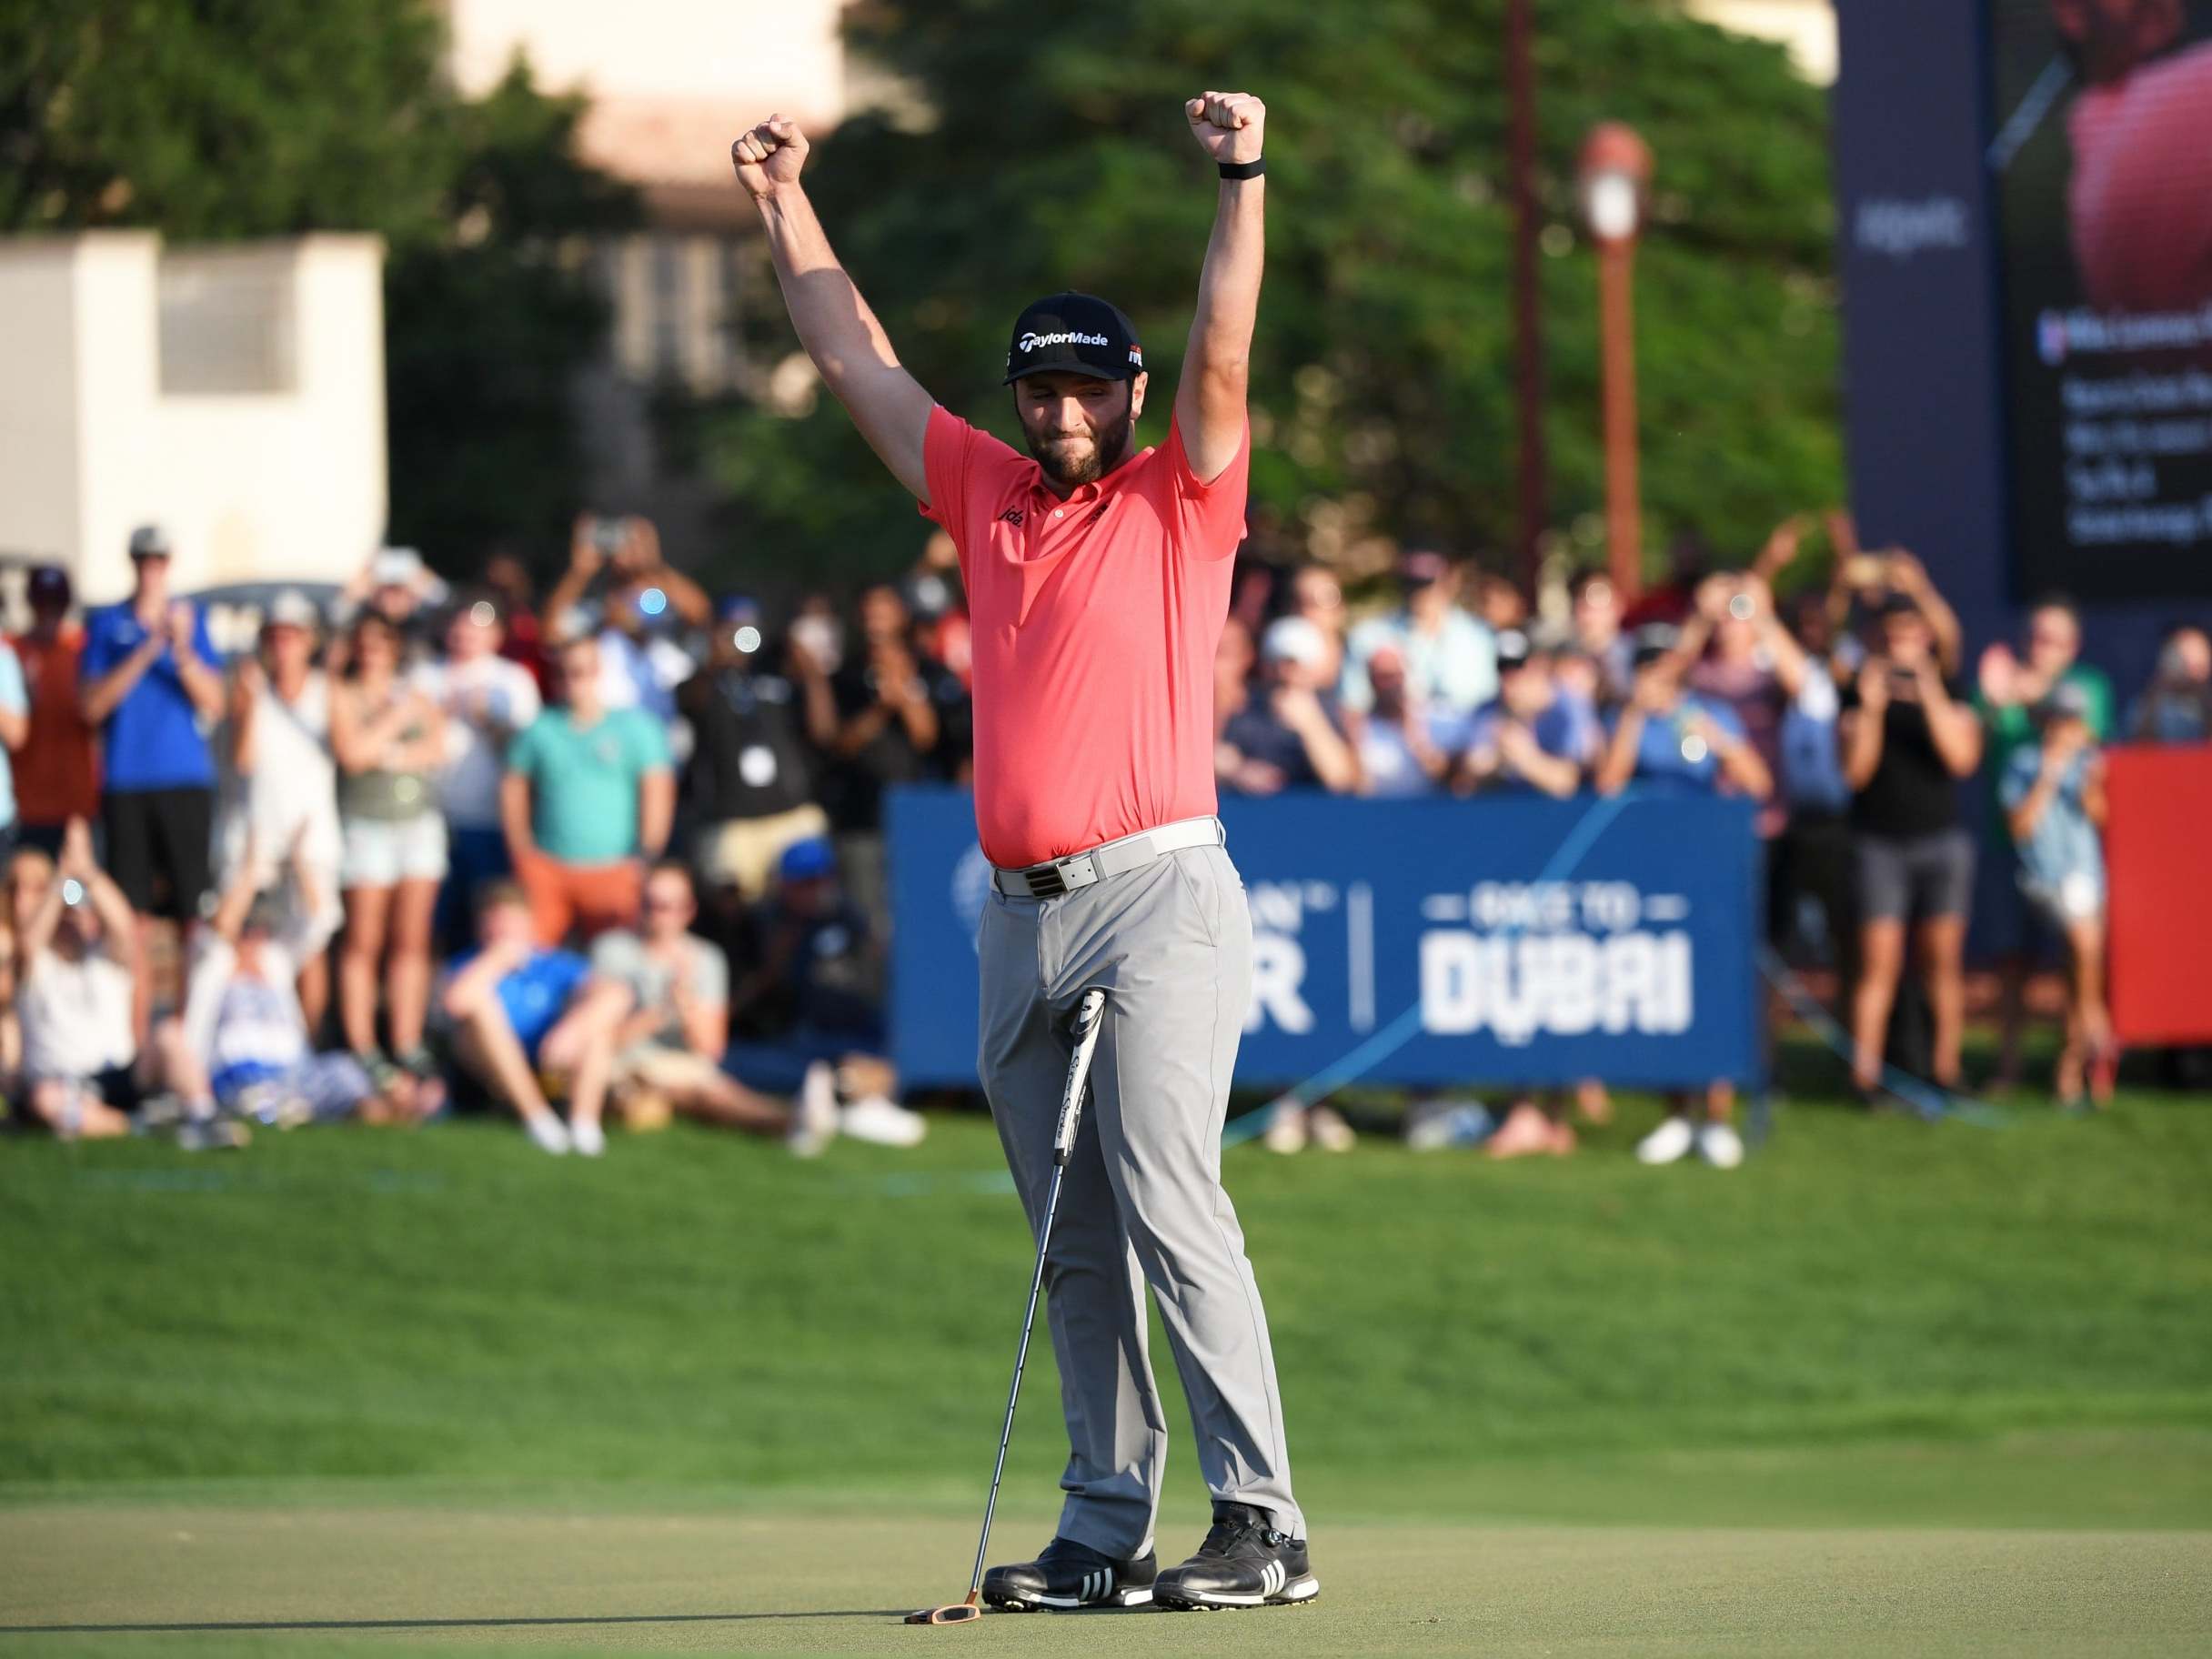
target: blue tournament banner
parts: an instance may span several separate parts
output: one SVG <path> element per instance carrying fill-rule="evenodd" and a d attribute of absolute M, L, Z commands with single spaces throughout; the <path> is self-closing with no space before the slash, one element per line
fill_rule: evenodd
<path fill-rule="evenodd" d="M 1370 801 L 1304 794 L 1224 802 L 1229 852 L 1245 881 L 1254 930 L 1254 986 L 1237 1073 L 1244 1085 L 1292 1085 L 1361 1053 L 1357 1075 L 1384 1082 L 1566 1084 L 1588 1077 L 1648 1087 L 1694 1087 L 1722 1077 L 1752 1083 L 1760 1066 L 1755 958 L 1761 858 L 1748 804 L 1738 799 L 1631 793 L 1614 799 Z M 894 910 L 891 1011 L 893 1058 L 910 1083 L 975 1083 L 978 922 L 991 889 L 966 790 L 919 786 L 891 791 L 886 818 Z"/>

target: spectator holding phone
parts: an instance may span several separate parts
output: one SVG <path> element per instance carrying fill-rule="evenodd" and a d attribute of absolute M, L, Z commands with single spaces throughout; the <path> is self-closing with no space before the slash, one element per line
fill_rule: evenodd
<path fill-rule="evenodd" d="M 10 893 L 16 925 L 24 1079 L 30 1114 L 61 1139 L 98 1138 L 130 1132 L 133 1114 L 173 1076 L 190 1071 L 177 1062 L 183 1037 L 177 1021 L 164 1021 L 142 1045 L 134 1026 L 135 958 L 142 952 L 135 914 L 124 892 L 95 860 L 89 826 L 76 819 L 67 828 L 57 861 L 33 849 L 20 851 L 10 864 Z M 242 1144 L 243 1137 L 212 1122 L 213 1105 L 196 1101 L 197 1110 L 179 1131 L 180 1143 L 191 1150 Z"/>
<path fill-rule="evenodd" d="M 2106 950 L 2106 881 L 2100 835 L 2106 814 L 2103 758 L 2090 728 L 2090 700 L 2078 686 L 2061 683 L 2035 710 L 2038 742 L 2016 749 L 1999 789 L 2007 829 L 2018 850 L 2020 888 L 2029 904 L 2066 943 L 2068 993 L 2064 1045 L 2056 1066 L 2056 1091 L 2062 1103 L 2074 1104 L 2090 1092 L 2100 1106 L 2110 1100 L 2118 1056 L 2103 990 Z"/>
<path fill-rule="evenodd" d="M 1879 1081 L 1885 1039 L 1910 940 L 1924 970 L 1934 1023 L 1933 1073 L 1939 1086 L 1956 1087 L 1964 1014 L 1963 948 L 1974 877 L 1974 845 L 1962 823 L 1956 786 L 1980 764 L 1984 737 L 1960 684 L 1943 676 L 1935 629 L 1910 594 L 1898 589 L 1884 601 L 1877 654 L 1868 659 L 1843 699 L 1838 732 L 1845 778 L 1854 791 L 1851 819 L 1856 837 L 1856 895 L 1859 921 L 1859 978 L 1853 1001 L 1854 1081 L 1869 1099 Z"/>
<path fill-rule="evenodd" d="M 1458 767 L 1457 785 L 1460 789 L 1540 794 L 1563 799 L 1578 792 L 1604 739 L 1594 713 L 1579 699 L 1562 695 L 1553 683 L 1548 655 L 1536 649 L 1524 633 L 1510 628 L 1496 635 L 1496 657 L 1500 683 L 1500 696 L 1474 716 Z"/>
<path fill-rule="evenodd" d="M 1772 789 L 1772 776 L 1734 715 L 1724 705 L 1708 701 L 1684 688 L 1686 664 L 1676 628 L 1651 624 L 1637 633 L 1633 692 L 1619 712 L 1595 771 L 1598 792 L 1614 795 L 1633 783 L 1641 789 L 1683 793 L 1735 792 L 1762 801 Z M 1705 1090 L 1702 1121 L 1692 1122 L 1688 1098 L 1675 1096 L 1667 1118 L 1636 1145 L 1638 1161 L 1654 1165 L 1676 1162 L 1694 1151 L 1713 1168 L 1734 1169 L 1743 1161 L 1743 1142 L 1732 1126 L 1733 1087 L 1717 1081 Z"/>
<path fill-rule="evenodd" d="M 1342 795 L 1359 791 L 1362 779 L 1358 751 L 1346 735 L 1343 714 L 1327 683 L 1330 644 L 1320 628 L 1304 618 L 1286 615 L 1272 623 L 1262 638 L 1260 683 L 1243 709 L 1226 722 L 1217 746 L 1216 767 L 1221 787 L 1243 794 L 1274 794 L 1287 788 L 1319 788 Z"/>
<path fill-rule="evenodd" d="M 1992 1088 L 2005 1090 L 2019 1081 L 2026 981 L 2045 940 L 2039 935 L 2046 916 L 2031 905 L 2023 910 L 2016 845 L 2007 831 L 2002 792 L 2016 755 L 2040 747 L 2036 710 L 2061 686 L 2073 687 L 2083 701 L 2092 739 L 2100 745 L 2113 735 L 2115 705 L 2111 684 L 2102 671 L 2079 660 L 2081 631 L 2078 611 L 2064 596 L 2050 595 L 2036 604 L 2027 616 L 2024 643 L 2018 653 L 2002 640 L 1987 648 L 1978 662 L 1976 708 L 1986 728 L 1989 856 L 2011 880 L 1996 879 L 1992 889 L 1985 931 L 1996 943 L 2000 982 L 1998 1066 Z"/>

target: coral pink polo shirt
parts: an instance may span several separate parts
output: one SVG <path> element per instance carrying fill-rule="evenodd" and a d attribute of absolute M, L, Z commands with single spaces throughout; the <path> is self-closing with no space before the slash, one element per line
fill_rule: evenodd
<path fill-rule="evenodd" d="M 938 407 L 930 416 L 924 448 L 929 502 L 921 511 L 952 535 L 968 591 L 972 632 L 975 801 L 981 850 L 1000 868 L 1023 867 L 1215 809 L 1212 662 L 1229 608 L 1234 552 L 1242 537 L 1250 452 L 1249 427 L 1233 463 L 1210 485 L 1193 476 L 1178 431 L 1063 500 L 1047 488 L 1039 464 Z"/>

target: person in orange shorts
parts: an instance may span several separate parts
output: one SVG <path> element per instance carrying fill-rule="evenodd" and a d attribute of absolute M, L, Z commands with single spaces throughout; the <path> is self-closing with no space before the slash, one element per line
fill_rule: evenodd
<path fill-rule="evenodd" d="M 537 936 L 547 946 L 559 945 L 575 930 L 588 940 L 613 928 L 634 926 L 639 912 L 645 864 L 666 850 L 673 817 L 676 782 L 665 730 L 638 709 L 607 709 L 600 696 L 599 644 L 587 633 L 568 638 L 557 647 L 550 664 L 557 701 L 519 735 L 508 749 L 501 796 L 502 820 L 514 869 L 528 896 Z"/>

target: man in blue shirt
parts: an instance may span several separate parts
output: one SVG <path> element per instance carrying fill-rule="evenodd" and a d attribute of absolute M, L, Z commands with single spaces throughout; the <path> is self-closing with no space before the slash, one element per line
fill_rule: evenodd
<path fill-rule="evenodd" d="M 1632 690 L 1617 716 L 1595 772 L 1596 788 L 1603 794 L 1616 794 L 1633 783 L 1642 789 L 1683 793 L 1735 792 L 1761 801 L 1772 791 L 1772 777 L 1733 710 L 1684 689 L 1686 663 L 1676 628 L 1653 625 L 1636 635 Z M 1743 1161 L 1743 1144 L 1728 1121 L 1734 1101 L 1732 1085 L 1717 1081 L 1705 1091 L 1704 1120 L 1694 1124 L 1685 1095 L 1673 1096 L 1669 1116 L 1637 1145 L 1636 1155 L 1645 1164 L 1672 1164 L 1694 1151 L 1713 1168 L 1734 1169 Z"/>
<path fill-rule="evenodd" d="M 1497 636 L 1496 653 L 1501 695 L 1474 716 L 1462 764 L 1462 776 L 1474 788 L 1515 793 L 1539 792 L 1562 799 L 1581 789 L 1585 767 L 1595 759 L 1602 737 L 1594 713 L 1579 699 L 1562 693 L 1553 681 L 1549 658 L 1516 629 Z"/>
<path fill-rule="evenodd" d="M 479 903 L 479 950 L 455 960 L 438 1004 L 452 1031 L 456 1057 L 503 1105 L 516 1111 L 534 1141 L 548 1152 L 598 1156 L 606 1147 L 600 1122 L 620 1023 L 631 1007 L 631 995 L 623 986 L 594 976 L 581 955 L 537 945 L 529 900 L 518 883 L 502 880 L 487 888 Z M 566 1125 L 548 1104 L 540 1076 L 566 1081 L 570 1114 Z"/>
<path fill-rule="evenodd" d="M 209 886 L 210 840 L 216 769 L 201 724 L 219 717 L 225 697 L 221 669 L 203 618 L 190 603 L 172 598 L 170 583 L 173 546 L 158 526 L 135 530 L 129 546 L 136 578 L 130 599 L 89 613 L 80 669 L 80 702 L 85 719 L 102 733 L 104 759 L 103 810 L 108 870 L 140 919 L 141 932 L 156 914 L 190 922 Z M 146 1000 L 142 969 L 140 1019 Z"/>

